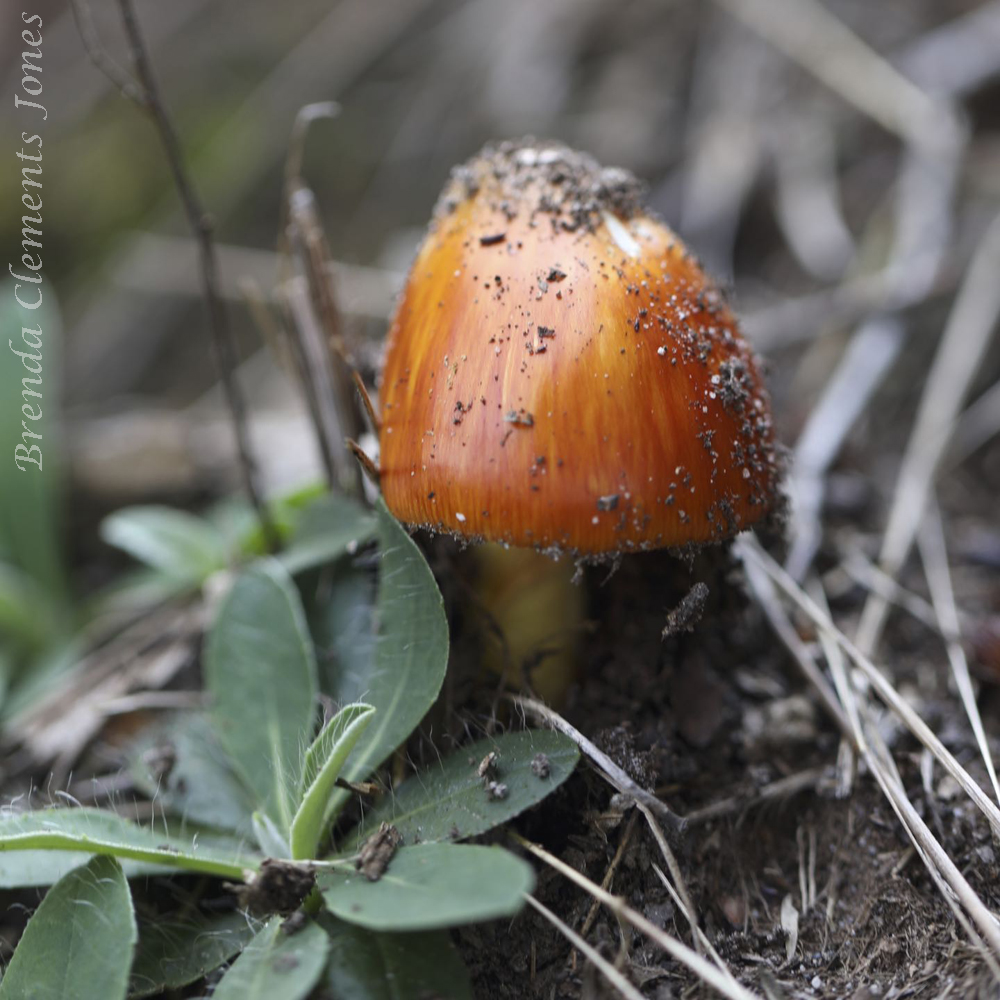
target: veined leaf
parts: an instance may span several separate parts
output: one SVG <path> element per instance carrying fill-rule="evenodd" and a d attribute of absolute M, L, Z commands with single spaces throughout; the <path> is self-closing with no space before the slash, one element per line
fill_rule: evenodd
<path fill-rule="evenodd" d="M 533 869 L 526 862 L 501 848 L 474 845 L 423 844 L 400 848 L 379 880 L 371 883 L 362 873 L 332 868 L 319 874 L 316 880 L 328 909 L 342 920 L 378 931 L 430 930 L 513 915 L 521 908 L 524 896 L 534 885 Z"/>
<path fill-rule="evenodd" d="M 358 703 L 346 706 L 329 721 L 307 752 L 303 768 L 302 789 L 298 809 L 291 825 L 290 840 L 292 859 L 303 859 L 315 857 L 321 835 L 327 806 L 337 778 L 347 757 L 370 722 L 375 710 L 369 705 Z"/>
<path fill-rule="evenodd" d="M 291 854 L 290 844 L 286 836 L 277 826 L 270 816 L 256 809 L 252 815 L 252 826 L 256 842 L 261 850 L 269 857 L 278 858 L 289 858 Z"/>
<path fill-rule="evenodd" d="M 108 516 L 101 524 L 100 533 L 105 542 L 126 552 L 139 561 L 158 570 L 173 580 L 198 585 L 214 572 L 226 567 L 229 554 L 225 537 L 207 521 L 189 512 L 163 506 L 149 505 L 124 508 Z"/>
<path fill-rule="evenodd" d="M 129 888 L 118 862 L 111 857 L 95 857 L 60 880 L 49 892 L 28 923 L 0 985 L 0 1000 L 64 1000 L 71 996 L 80 1000 L 125 1000 L 137 932 Z"/>
<path fill-rule="evenodd" d="M 425 1000 L 431 996 L 440 1000 L 474 1000 L 468 971 L 446 932 L 438 931 L 403 933 L 374 933 L 325 915 L 319 921 L 331 938 L 332 948 L 324 982 L 333 997 L 362 997 L 366 1000 Z"/>
<path fill-rule="evenodd" d="M 313 501 L 302 512 L 291 543 L 286 550 L 277 557 L 289 573 L 294 575 L 330 562 L 370 540 L 375 536 L 376 521 L 372 514 L 348 497 L 336 494 L 328 494 Z"/>
<path fill-rule="evenodd" d="M 282 918 L 276 917 L 271 919 L 250 943 L 220 981 L 212 995 L 215 1000 L 301 1000 L 308 995 L 321 976 L 330 946 L 329 938 L 319 925 L 312 923 L 289 935 L 282 928 Z"/>
<path fill-rule="evenodd" d="M 511 819 L 542 800 L 571 774 L 579 758 L 579 751 L 572 740 L 556 732 L 542 730 L 509 733 L 459 749 L 437 764 L 422 770 L 405 781 L 366 815 L 356 834 L 349 836 L 349 844 L 358 844 L 383 821 L 393 824 L 407 843 L 457 840 L 476 836 Z M 484 781 L 494 781 L 503 786 L 503 796 L 490 795 L 478 770 L 479 763 L 490 753 L 497 755 Z"/>
<path fill-rule="evenodd" d="M 256 930 L 243 913 L 233 912 L 208 916 L 195 912 L 184 916 L 160 915 L 139 924 L 139 941 L 131 972 L 128 995 L 130 1000 L 179 989 L 201 978 L 232 958 L 254 937 Z"/>
<path fill-rule="evenodd" d="M 260 858 L 252 854 L 199 842 L 198 836 L 188 839 L 140 826 L 110 812 L 91 808 L 65 808 L 10 814 L 0 818 L 0 852 L 47 849 L 57 851 L 74 851 L 124 858 L 229 878 L 242 879 L 244 870 L 257 867 Z"/>
<path fill-rule="evenodd" d="M 376 615 L 379 631 L 374 660 L 357 670 L 344 663 L 333 694 L 340 703 L 362 701 L 376 708 L 376 717 L 357 744 L 344 769 L 344 776 L 350 780 L 364 779 L 409 737 L 436 699 L 443 682 L 448 658 L 448 628 L 441 596 L 431 572 L 419 549 L 379 498 L 376 507 L 380 553 L 380 567 Z M 339 789 L 331 799 L 331 810 L 335 810 L 347 796 Z"/>
<path fill-rule="evenodd" d="M 306 625 L 299 595 L 286 571 L 274 560 L 263 560 L 239 577 L 224 600 L 208 638 L 204 660 L 207 686 L 213 701 L 212 716 L 218 737 L 261 808 L 268 812 L 282 830 L 289 830 L 294 813 L 303 748 L 309 744 L 313 729 L 317 690 L 315 653 Z"/>
<path fill-rule="evenodd" d="M 206 713 L 187 711 L 169 714 L 157 725 L 146 729 L 129 751 L 130 771 L 138 788 L 157 801 L 158 806 L 167 813 L 200 824 L 232 831 L 242 836 L 252 834 L 251 814 L 252 808 L 247 791 L 232 769 L 225 753 L 219 744 Z M 164 758 L 169 766 L 163 767 Z"/>

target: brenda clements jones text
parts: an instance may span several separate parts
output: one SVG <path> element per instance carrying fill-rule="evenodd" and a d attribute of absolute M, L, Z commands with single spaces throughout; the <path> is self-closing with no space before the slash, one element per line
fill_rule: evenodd
<path fill-rule="evenodd" d="M 19 264 L 9 263 L 8 269 L 15 282 L 13 290 L 22 319 L 19 339 L 8 339 L 9 348 L 20 360 L 26 372 L 22 379 L 21 440 L 15 447 L 14 460 L 18 470 L 27 471 L 33 467 L 40 472 L 43 466 L 41 420 L 43 413 L 43 331 L 34 313 L 43 303 L 42 246 L 42 140 L 39 126 L 49 116 L 42 102 L 42 19 L 38 14 L 21 13 L 24 27 L 20 36 L 26 48 L 21 53 L 21 80 L 14 97 L 15 108 L 25 127 L 20 136 L 21 148 L 15 154 L 21 162 L 21 200 L 23 208 L 21 252 Z"/>

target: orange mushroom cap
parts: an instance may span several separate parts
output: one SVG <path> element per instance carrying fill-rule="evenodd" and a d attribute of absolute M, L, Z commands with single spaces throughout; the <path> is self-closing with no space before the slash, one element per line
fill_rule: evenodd
<path fill-rule="evenodd" d="M 593 159 L 559 144 L 526 140 L 489 147 L 452 174 L 410 273 L 390 331 L 382 377 L 381 484 L 387 506 L 402 522 L 480 539 L 591 556 L 722 540 L 758 521 L 772 505 L 778 481 L 768 398 L 751 354 L 723 297 L 676 235 L 640 208 L 641 185 L 623 169 L 602 169 Z"/>

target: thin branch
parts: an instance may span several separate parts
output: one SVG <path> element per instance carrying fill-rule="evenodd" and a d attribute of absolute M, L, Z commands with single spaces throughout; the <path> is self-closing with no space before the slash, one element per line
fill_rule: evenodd
<path fill-rule="evenodd" d="M 943 134 L 952 117 L 946 104 L 929 96 L 897 70 L 817 0 L 716 0 L 720 5 L 858 109 L 911 144 L 927 146 L 948 141 Z"/>
<path fill-rule="evenodd" d="M 381 430 L 381 421 L 360 372 L 355 369 L 352 373 L 352 378 L 361 400 L 370 424 L 370 428 L 374 434 L 378 435 Z"/>
<path fill-rule="evenodd" d="M 880 698 L 904 723 L 921 743 L 934 754 L 944 767 L 956 780 L 986 817 L 995 834 L 1000 835 L 1000 810 L 906 700 L 902 698 L 882 672 L 863 651 L 839 629 L 828 614 L 818 606 L 771 556 L 762 549 L 756 539 L 745 535 L 734 543 L 734 552 L 746 563 L 752 560 L 762 567 L 782 591 L 822 630 L 828 633 L 862 672 Z"/>
<path fill-rule="evenodd" d="M 620 767 L 560 715 L 540 701 L 518 695 L 508 695 L 507 698 L 526 713 L 574 740 L 583 752 L 597 767 L 600 774 L 621 793 L 644 805 L 666 822 L 674 833 L 683 832 L 685 820 L 654 795 L 640 786 Z"/>
<path fill-rule="evenodd" d="M 774 631 L 783 642 L 797 666 L 819 695 L 825 709 L 847 737 L 851 737 L 851 729 L 841 704 L 802 640 L 787 617 L 778 599 L 773 583 L 765 571 L 755 564 L 745 561 L 746 578 L 754 597 L 763 611 Z"/>
<path fill-rule="evenodd" d="M 914 426 L 903 457 L 879 558 L 880 567 L 893 578 L 898 573 L 909 552 L 919 527 L 930 486 L 950 440 L 964 400 L 986 350 L 1000 313 L 1000 283 L 996 280 L 1000 267 L 1000 217 L 998 213 L 981 240 L 948 318 L 920 403 Z M 873 653 L 882 631 L 888 611 L 888 601 L 872 593 L 865 603 L 857 633 L 857 647 L 866 654 Z"/>
<path fill-rule="evenodd" d="M 959 616 L 955 601 L 941 515 L 932 497 L 924 524 L 924 528 L 918 536 L 917 541 L 934 607 L 944 639 L 955 682 L 991 781 L 996 798 L 1000 801 L 1000 788 L 976 700 L 965 652 L 962 646 Z"/>
<path fill-rule="evenodd" d="M 1000 939 L 1000 929 L 995 918 L 971 887 L 919 815 L 907 796 L 894 761 L 874 721 L 866 696 L 856 690 L 848 678 L 843 652 L 832 632 L 820 629 L 819 639 L 854 730 L 855 741 L 869 768 L 904 828 L 940 893 L 996 978 L 1000 979 L 1000 971 L 995 958 L 959 905 L 960 901 L 996 952 Z M 816 608 L 828 616 L 829 610 L 822 587 L 816 581 L 814 589 Z"/>
<path fill-rule="evenodd" d="M 148 110 L 146 94 L 140 89 L 128 72 L 112 59 L 102 44 L 89 6 L 85 0 L 72 0 L 71 6 L 79 34 L 88 58 L 101 73 L 127 98 L 131 100 L 144 110 Z"/>
<path fill-rule="evenodd" d="M 848 435 L 898 356 L 904 341 L 904 328 L 897 318 L 876 317 L 858 328 L 812 411 L 796 443 L 787 486 L 792 503 L 792 544 L 784 566 L 797 581 L 803 579 L 820 545 L 822 537 L 821 517 L 826 474 L 840 452 Z"/>
<path fill-rule="evenodd" d="M 606 891 L 572 867 L 537 844 L 527 840 L 515 832 L 510 834 L 518 844 L 576 884 L 602 903 L 618 918 L 625 921 L 664 950 L 675 960 L 684 965 L 721 994 L 733 1000 L 753 1000 L 756 996 L 722 972 L 704 958 L 625 903 L 623 899 Z"/>
<path fill-rule="evenodd" d="M 642 993 L 611 963 L 555 914 L 530 894 L 525 893 L 524 897 L 528 904 L 538 912 L 560 932 L 576 949 L 580 951 L 627 1000 L 645 1000 Z"/>
<path fill-rule="evenodd" d="M 163 146 L 170 172 L 198 247 L 201 283 L 218 370 L 231 417 L 244 487 L 257 515 L 266 544 L 272 549 L 277 547 L 279 539 L 261 494 L 249 440 L 246 402 L 235 376 L 237 354 L 225 307 L 219 291 L 218 266 L 213 239 L 213 221 L 201 204 L 187 170 L 177 133 L 162 101 L 151 63 L 131 0 L 118 0 L 121 18 L 127 38 L 136 79 L 132 79 L 111 60 L 100 44 L 86 0 L 73 0 L 73 8 L 85 49 L 97 68 L 120 87 L 124 95 L 135 101 L 153 120 Z"/>
<path fill-rule="evenodd" d="M 364 450 L 359 443 L 348 437 L 345 442 L 349 450 L 354 456 L 363 471 L 375 487 L 378 487 L 380 482 L 380 471 L 373 460 Z"/>
<path fill-rule="evenodd" d="M 825 778 L 826 768 L 816 767 L 799 772 L 777 780 L 760 788 L 757 794 L 749 796 L 731 796 L 711 803 L 698 809 L 686 813 L 685 820 L 689 826 L 705 823 L 731 814 L 743 812 L 758 805 L 790 797 L 804 790 L 816 788 Z"/>

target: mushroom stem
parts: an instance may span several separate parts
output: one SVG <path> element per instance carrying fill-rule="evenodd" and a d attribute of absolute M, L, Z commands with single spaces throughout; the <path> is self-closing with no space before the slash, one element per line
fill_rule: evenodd
<path fill-rule="evenodd" d="M 548 704 L 562 704 L 577 674 L 579 641 L 585 622 L 586 601 L 584 588 L 573 581 L 575 566 L 570 559 L 555 560 L 528 548 L 505 548 L 496 544 L 486 544 L 471 550 L 477 569 L 476 594 L 479 602 L 483 649 L 482 662 L 487 671 L 501 677 L 505 688 L 521 691 L 528 688 Z"/>

